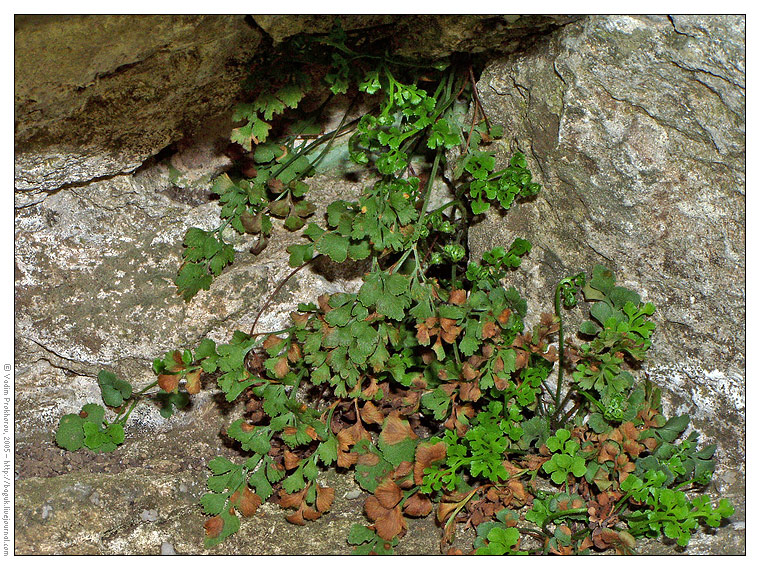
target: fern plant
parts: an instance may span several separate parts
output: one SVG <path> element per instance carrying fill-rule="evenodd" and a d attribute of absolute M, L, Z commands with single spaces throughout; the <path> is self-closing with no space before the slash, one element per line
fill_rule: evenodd
<path fill-rule="evenodd" d="M 104 404 L 122 413 L 108 423 L 103 406 L 92 404 L 62 419 L 55 439 L 63 448 L 110 451 L 123 442 L 126 418 L 140 399 L 155 399 L 166 417 L 186 405 L 209 377 L 229 401 L 244 400 L 246 414 L 230 424 L 225 433 L 240 445 L 241 459 L 210 458 L 208 488 L 199 505 L 207 515 L 205 544 L 209 549 L 243 528 L 239 516 L 253 516 L 263 501 L 279 502 L 291 523 L 305 525 L 331 511 L 335 493 L 319 476 L 326 468 L 351 468 L 365 498 L 366 525 L 355 525 L 346 539 L 357 554 L 388 554 L 403 539 L 410 518 L 434 516 L 442 528 L 441 549 L 446 552 L 460 523 L 476 527 L 475 554 L 584 553 L 594 550 L 634 551 L 637 536 L 663 536 L 685 547 L 699 525 L 717 526 L 733 512 L 726 500 L 713 507 L 706 495 L 685 494 L 706 485 L 713 470 L 715 446 L 700 447 L 686 415 L 667 420 L 661 415 L 659 389 L 635 378 L 652 342 L 654 305 L 615 283 L 615 273 L 600 265 L 559 282 L 551 312 L 542 314 L 533 330 L 526 330 L 527 304 L 515 288 L 504 284 L 532 247 L 524 238 L 485 253 L 479 262 L 468 258 L 468 230 L 490 207 L 506 210 L 540 192 L 522 153 L 516 151 L 506 167 L 498 170 L 490 145 L 502 132 L 487 119 L 478 97 L 472 63 L 459 61 L 413 62 L 360 48 L 340 29 L 323 38 L 295 38 L 282 56 L 291 63 L 258 72 L 256 84 L 270 86 L 236 109 L 232 141 L 241 146 L 239 170 L 220 176 L 212 186 L 221 203 L 221 225 L 214 230 L 188 229 L 183 260 L 175 285 L 188 303 L 237 257 L 223 234 L 227 227 L 259 237 L 253 253 L 262 252 L 276 223 L 303 236 L 302 242 L 288 247 L 291 275 L 322 255 L 337 263 L 363 261 L 366 269 L 357 293 L 339 292 L 302 300 L 283 331 L 256 332 L 260 310 L 250 332 L 237 331 L 222 345 L 205 338 L 195 349 L 172 350 L 153 363 L 157 381 L 139 391 L 109 372 L 100 373 Z M 307 180 L 336 140 L 350 133 L 345 154 L 375 177 L 356 200 L 336 200 L 327 207 L 324 221 L 316 219 Z M 346 114 L 333 132 L 315 132 L 319 112 L 335 96 L 345 96 L 371 110 L 354 121 Z M 577 342 L 567 341 L 562 312 L 577 306 L 583 297 L 591 318 L 580 326 Z M 294 112 L 321 80 L 323 101 L 310 104 L 314 114 Z M 442 206 L 431 207 L 434 185 L 442 180 L 451 193 Z"/>

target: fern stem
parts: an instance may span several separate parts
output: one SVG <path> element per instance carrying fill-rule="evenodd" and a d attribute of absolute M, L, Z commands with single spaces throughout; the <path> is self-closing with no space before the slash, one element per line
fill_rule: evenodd
<path fill-rule="evenodd" d="M 322 256 L 322 254 L 320 254 L 303 263 L 288 274 L 278 285 L 261 308 L 256 317 L 251 328 L 249 335 L 253 336 L 257 324 L 265 309 L 270 305 L 274 298 L 289 279 L 299 271 L 311 263 L 318 258 Z"/>
<path fill-rule="evenodd" d="M 555 292 L 555 315 L 557 316 L 559 325 L 558 334 L 558 345 L 559 351 L 558 366 L 558 373 L 556 391 L 554 398 L 555 402 L 555 408 L 552 414 L 552 424 L 556 421 L 558 415 L 561 411 L 560 406 L 560 400 L 563 376 L 564 368 L 564 330 L 562 317 L 561 294 L 563 279 L 557 286 Z"/>
<path fill-rule="evenodd" d="M 417 222 L 414 229 L 415 234 L 418 233 L 427 217 L 426 214 L 426 210 L 432 194 L 432 189 L 439 166 L 441 157 L 443 153 L 443 147 L 439 147 L 436 153 L 429 177 L 427 183 L 423 202 Z"/>

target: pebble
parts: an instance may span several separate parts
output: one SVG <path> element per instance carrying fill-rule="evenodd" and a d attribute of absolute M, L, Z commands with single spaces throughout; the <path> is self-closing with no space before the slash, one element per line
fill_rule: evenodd
<path fill-rule="evenodd" d="M 161 555 L 175 555 L 177 554 L 172 544 L 168 542 L 163 542 L 161 545 Z"/>
<path fill-rule="evenodd" d="M 143 521 L 150 522 L 155 522 L 158 518 L 158 514 L 157 510 L 153 509 L 149 510 L 143 510 L 140 515 L 140 517 Z"/>

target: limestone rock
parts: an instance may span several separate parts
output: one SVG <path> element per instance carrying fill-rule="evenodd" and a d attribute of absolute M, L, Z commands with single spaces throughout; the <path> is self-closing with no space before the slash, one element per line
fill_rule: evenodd
<path fill-rule="evenodd" d="M 214 390 L 201 392 L 190 410 L 165 420 L 151 406 L 137 407 L 127 426 L 127 442 L 112 454 L 66 453 L 54 446 L 52 434 L 59 417 L 99 398 L 96 373 L 106 367 L 140 387 L 154 379 L 149 363 L 171 348 L 194 347 L 205 336 L 224 343 L 235 329 L 249 331 L 256 314 L 288 271 L 286 246 L 303 238 L 279 228 L 265 251 L 255 258 L 249 251 L 253 240 L 233 234 L 236 262 L 188 305 L 179 298 L 172 282 L 180 262 L 184 232 L 191 226 L 216 227 L 220 208 L 209 196 L 209 180 L 230 165 L 219 149 L 229 130 L 214 114 L 228 115 L 246 59 L 258 47 L 261 34 L 239 17 L 212 16 L 17 17 L 15 285 L 16 289 L 16 553 L 136 554 L 201 553 L 203 516 L 197 504 L 207 479 L 206 462 L 217 455 L 236 456 L 219 435 L 240 410 L 220 409 Z M 738 510 L 730 526 L 692 541 L 697 552 L 737 553 L 743 551 L 743 426 L 744 213 L 743 18 L 703 17 L 592 17 L 569 24 L 523 52 L 493 62 L 478 85 L 491 119 L 506 124 L 510 147 L 524 149 L 544 190 L 536 200 L 471 228 L 473 256 L 520 235 L 535 243 L 520 290 L 528 293 L 533 311 L 548 310 L 553 282 L 568 273 L 603 261 L 616 271 L 622 282 L 658 305 L 658 337 L 649 376 L 670 390 L 671 411 L 695 413 L 702 431 L 720 444 L 714 491 L 732 499 Z M 344 540 L 352 523 L 363 522 L 362 497 L 350 476 L 335 476 L 336 500 L 332 513 L 306 528 L 290 526 L 279 509 L 266 505 L 214 554 L 334 554 L 350 551 Z M 417 32 L 398 48 L 448 54 L 451 50 L 513 50 L 525 38 L 570 21 L 561 17 L 422 16 L 402 24 Z M 300 301 L 327 292 L 356 289 L 362 266 L 343 274 L 330 264 L 303 270 L 288 282 L 262 317 L 257 330 L 277 330 Z M 335 171 L 311 180 L 319 217 L 333 199 L 354 197 L 367 181 Z M 398 552 L 437 554 L 439 533 L 430 518 L 411 526 Z M 275 39 L 293 33 L 277 23 L 257 17 L 258 24 Z M 368 32 L 396 30 L 381 17 Z M 171 142 L 176 153 L 154 157 Z M 658 542 L 651 552 L 672 551 Z"/>
<path fill-rule="evenodd" d="M 472 53 L 513 51 L 527 38 L 550 31 L 571 21 L 577 20 L 580 16 L 560 15 L 408 15 L 344 15 L 338 16 L 322 15 L 254 16 L 254 20 L 276 44 L 299 33 L 328 34 L 338 19 L 344 30 L 361 34 L 365 40 L 385 42 L 396 54 L 429 58 L 446 57 L 455 52 Z"/>
<path fill-rule="evenodd" d="M 15 483 L 15 554 L 118 555 L 196 554 L 233 555 L 323 555 L 349 554 L 352 550 L 346 541 L 352 524 L 368 524 L 363 512 L 366 495 L 354 480 L 353 473 L 325 472 L 319 483 L 335 488 L 335 500 L 330 511 L 307 526 L 295 526 L 284 519 L 289 512 L 270 502 L 262 504 L 253 517 L 242 519 L 240 531 L 210 551 L 204 548 L 204 515 L 197 502 L 206 491 L 207 461 L 221 455 L 240 462 L 238 452 L 225 446 L 219 432 L 230 422 L 213 402 L 206 402 L 183 414 L 192 420 L 167 431 L 130 426 L 128 440 L 113 453 L 96 454 L 86 449 L 68 453 L 49 445 L 40 436 L 17 445 L 16 456 L 22 458 L 15 468 L 22 473 Z M 411 521 L 407 535 L 396 550 L 400 554 L 438 554 L 439 529 L 431 516 L 423 520 Z M 460 532 L 471 542 L 472 536 Z"/>
<path fill-rule="evenodd" d="M 394 15 L 301 15 L 293 15 L 254 15 L 253 19 L 263 32 L 270 36 L 275 44 L 279 44 L 291 37 L 300 34 L 326 34 L 330 32 L 338 21 L 345 31 L 365 31 L 380 27 L 393 27 L 398 18 Z"/>
<path fill-rule="evenodd" d="M 240 93 L 239 86 L 246 72 L 246 64 L 258 51 L 263 31 L 277 43 L 297 33 L 327 33 L 336 21 L 334 16 L 255 16 L 255 25 L 242 16 L 200 15 L 36 15 L 15 17 L 15 183 L 17 207 L 41 201 L 43 192 L 136 170 L 145 160 L 175 142 L 192 139 L 210 123 L 229 122 L 229 109 Z M 357 15 L 339 17 L 345 29 L 365 34 L 367 39 L 382 41 L 398 54 L 436 59 L 457 52 L 513 51 L 526 39 L 574 20 L 573 16 L 476 16 L 423 15 L 419 16 Z"/>
<path fill-rule="evenodd" d="M 744 18 L 739 16 L 617 17 L 594 16 L 571 24 L 537 42 L 531 49 L 491 63 L 480 78 L 479 91 L 490 120 L 504 125 L 508 140 L 497 150 L 503 165 L 517 148 L 526 154 L 535 177 L 544 186 L 536 200 L 514 206 L 505 216 L 491 214 L 471 231 L 471 252 L 475 258 L 494 246 L 508 244 L 517 236 L 529 239 L 535 247 L 513 279 L 535 313 L 553 310 L 550 302 L 557 280 L 602 263 L 617 273 L 619 283 L 638 292 L 657 306 L 657 327 L 647 371 L 651 379 L 669 392 L 670 413 L 691 413 L 700 431 L 719 445 L 717 484 L 722 494 L 735 498 L 738 525 L 743 521 L 744 436 L 745 209 Z"/>
<path fill-rule="evenodd" d="M 180 264 L 183 234 L 189 226 L 212 227 L 219 224 L 218 203 L 210 203 L 199 179 L 196 186 L 181 190 L 173 184 L 172 165 L 182 165 L 185 156 L 202 153 L 209 173 L 224 159 L 204 154 L 204 147 L 187 149 L 136 172 L 59 191 L 40 202 L 16 211 L 16 478 L 16 554 L 158 554 L 167 542 L 180 554 L 203 554 L 203 515 L 198 506 L 208 474 L 205 464 L 219 454 L 239 459 L 237 452 L 225 446 L 221 432 L 243 409 L 219 403 L 219 392 L 210 385 L 193 399 L 192 407 L 166 421 L 152 405 L 138 405 L 126 425 L 128 441 L 111 454 L 95 454 L 85 449 L 70 454 L 54 446 L 53 432 L 62 414 L 77 412 L 87 402 L 101 400 L 96 375 L 103 367 L 141 387 L 154 380 L 150 362 L 170 349 L 196 346 L 204 336 L 226 343 L 235 329 L 249 331 L 255 316 L 288 272 L 286 246 L 305 239 L 276 226 L 269 248 L 256 257 L 248 251 L 254 240 L 232 234 L 238 258 L 212 285 L 187 304 L 177 294 L 172 281 Z M 276 505 L 265 504 L 237 537 L 216 548 L 214 554 L 331 554 L 351 552 L 345 540 L 353 522 L 364 522 L 363 497 L 350 474 L 335 478 L 339 494 L 332 513 L 315 526 L 294 527 Z M 260 320 L 257 331 L 278 329 L 287 324 L 298 303 L 326 292 L 357 289 L 360 266 L 346 272 L 327 264 L 301 271 L 282 288 Z M 311 180 L 320 218 L 331 201 L 356 195 L 367 181 L 323 174 Z M 437 533 L 432 520 L 417 526 L 406 545 L 410 553 L 437 553 Z M 261 540 L 274 534 L 278 541 Z"/>
<path fill-rule="evenodd" d="M 226 234 L 238 252 L 236 262 L 215 280 L 210 291 L 202 291 L 188 304 L 177 295 L 173 280 L 180 265 L 184 232 L 191 226 L 211 229 L 220 223 L 218 203 L 209 201 L 208 191 L 178 190 L 171 182 L 171 173 L 165 164 L 157 164 L 136 173 L 59 191 L 42 202 L 18 210 L 16 220 L 16 281 L 17 397 L 19 433 L 23 434 L 53 427 L 59 414 L 77 411 L 87 397 L 99 397 L 96 378 L 99 368 L 108 367 L 137 384 L 153 381 L 150 363 L 168 350 L 182 347 L 193 348 L 204 336 L 226 343 L 235 329 L 249 331 L 256 315 L 277 285 L 289 272 L 287 245 L 304 241 L 299 232 L 291 233 L 278 225 L 267 249 L 257 257 L 248 252 L 255 239 L 232 233 Z M 329 263 L 300 272 L 286 283 L 260 320 L 257 330 L 276 330 L 285 325 L 299 301 L 327 292 L 356 288 L 360 273 L 344 275 Z M 324 175 L 311 180 L 316 189 L 311 199 L 320 207 L 315 216 L 323 216 L 326 205 L 339 197 L 348 198 L 359 193 L 363 180 L 352 182 Z"/>
<path fill-rule="evenodd" d="M 245 66 L 260 41 L 260 34 L 246 23 L 242 16 L 127 15 L 61 16 L 17 16 L 15 24 L 15 116 L 16 188 L 20 190 L 44 191 L 136 169 L 147 158 L 184 137 L 191 136 L 210 122 L 229 119 L 229 109 L 238 93 Z M 21 204 L 35 201 L 26 194 L 18 194 Z"/>

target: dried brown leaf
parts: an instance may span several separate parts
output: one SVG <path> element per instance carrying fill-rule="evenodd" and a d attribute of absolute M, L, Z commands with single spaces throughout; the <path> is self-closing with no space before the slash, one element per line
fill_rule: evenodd
<path fill-rule="evenodd" d="M 284 339 L 281 338 L 273 334 L 269 334 L 266 338 L 262 344 L 262 347 L 267 350 L 276 346 L 281 343 Z"/>
<path fill-rule="evenodd" d="M 464 304 L 467 298 L 467 294 L 465 290 L 461 289 L 452 289 L 448 301 L 449 303 L 460 306 Z"/>
<path fill-rule="evenodd" d="M 481 396 L 481 391 L 478 386 L 476 382 L 468 382 L 462 384 L 460 390 L 460 398 L 465 401 L 477 401 Z"/>
<path fill-rule="evenodd" d="M 401 419 L 397 411 L 393 411 L 387 417 L 379 438 L 387 445 L 394 445 L 408 439 L 417 439 L 417 436 L 411 428 L 408 421 Z"/>
<path fill-rule="evenodd" d="M 603 463 L 610 460 L 613 460 L 617 457 L 619 450 L 615 444 L 611 443 L 605 443 L 602 447 L 597 458 L 598 463 Z"/>
<path fill-rule="evenodd" d="M 530 454 L 525 456 L 524 460 L 524 464 L 527 469 L 531 471 L 535 471 L 539 469 L 542 465 L 550 459 L 549 456 L 545 457 L 538 455 Z M 546 449 L 547 454 L 549 449 Z"/>
<path fill-rule="evenodd" d="M 284 508 L 294 508 L 299 506 L 303 503 L 304 499 L 307 489 L 302 490 L 291 494 L 283 490 L 280 490 L 279 497 L 279 504 Z"/>
<path fill-rule="evenodd" d="M 417 492 L 412 495 L 404 502 L 403 511 L 407 516 L 427 516 L 432 510 L 432 502 L 428 497 Z"/>
<path fill-rule="evenodd" d="M 301 526 L 305 525 L 304 512 L 303 506 L 295 512 L 287 516 L 286 519 L 289 522 Z"/>
<path fill-rule="evenodd" d="M 292 343 L 288 350 L 287 355 L 289 361 L 294 363 L 299 361 L 302 357 L 302 352 L 300 346 L 296 343 Z"/>
<path fill-rule="evenodd" d="M 158 377 L 158 384 L 160 388 L 167 392 L 172 392 L 176 390 L 178 386 L 180 377 L 179 375 L 171 374 L 159 374 Z"/>
<path fill-rule="evenodd" d="M 382 425 L 384 419 L 384 415 L 372 402 L 366 401 L 361 410 L 361 417 L 364 422 L 370 424 L 375 424 Z"/>
<path fill-rule="evenodd" d="M 632 421 L 626 421 L 619 426 L 620 433 L 627 439 L 633 441 L 637 441 L 641 433 L 635 426 Z"/>
<path fill-rule="evenodd" d="M 312 521 L 316 520 L 321 517 L 322 513 L 315 509 L 307 506 L 303 511 L 303 517 L 307 520 Z"/>
<path fill-rule="evenodd" d="M 540 316 L 540 325 L 543 327 L 548 328 L 554 325 L 554 315 L 551 313 L 543 312 Z"/>
<path fill-rule="evenodd" d="M 465 362 L 462 367 L 462 373 L 464 378 L 469 381 L 473 380 L 479 376 L 480 372 L 473 368 L 469 362 Z"/>
<path fill-rule="evenodd" d="M 501 463 L 510 475 L 516 475 L 522 472 L 524 470 L 508 460 L 506 460 Z"/>
<path fill-rule="evenodd" d="M 281 194 L 285 190 L 285 186 L 281 179 L 275 178 L 271 178 L 267 181 L 267 185 L 274 194 Z"/>
<path fill-rule="evenodd" d="M 172 353 L 172 357 L 175 363 L 167 369 L 171 372 L 178 372 L 185 369 L 186 365 L 182 359 L 182 354 L 180 351 L 176 350 Z"/>
<path fill-rule="evenodd" d="M 456 326 L 456 320 L 451 318 L 447 318 L 443 317 L 444 318 L 440 318 L 440 325 L 443 330 L 450 333 L 457 334 L 461 331 L 461 327 Z"/>
<path fill-rule="evenodd" d="M 516 350 L 515 365 L 516 371 L 526 367 L 528 364 L 530 357 L 529 353 L 523 350 Z"/>
<path fill-rule="evenodd" d="M 500 333 L 500 329 L 493 321 L 488 321 L 483 325 L 482 336 L 485 339 L 491 338 L 495 336 Z"/>
<path fill-rule="evenodd" d="M 498 315 L 497 319 L 499 323 L 504 324 L 506 323 L 509 318 L 511 314 L 511 310 L 509 309 L 505 309 Z"/>
<path fill-rule="evenodd" d="M 190 372 L 186 376 L 186 389 L 189 394 L 196 394 L 200 392 L 201 388 L 201 383 L 200 379 L 201 375 L 201 368 Z"/>
<path fill-rule="evenodd" d="M 205 534 L 210 538 L 214 538 L 218 537 L 222 530 L 224 525 L 223 519 L 218 515 L 206 520 L 204 524 Z"/>
<path fill-rule="evenodd" d="M 454 503 L 446 502 L 441 501 L 438 506 L 436 514 L 436 517 L 439 523 L 444 523 L 454 510 L 456 510 L 459 505 L 458 503 Z"/>
<path fill-rule="evenodd" d="M 257 494 L 253 493 L 247 486 L 244 489 L 239 501 L 238 508 L 243 515 L 243 516 L 248 517 L 253 516 L 262 502 L 261 498 Z"/>
<path fill-rule="evenodd" d="M 310 316 L 307 314 L 296 312 L 290 312 L 290 316 L 293 321 L 297 326 L 302 327 L 306 325 Z"/>
<path fill-rule="evenodd" d="M 300 462 L 300 458 L 295 454 L 288 450 L 284 450 L 284 464 L 286 470 L 290 470 L 296 468 Z"/>
<path fill-rule="evenodd" d="M 412 388 L 419 390 L 423 390 L 427 388 L 427 381 L 422 374 L 419 374 L 413 378 L 411 385 Z"/>
<path fill-rule="evenodd" d="M 414 465 L 411 461 L 402 461 L 397 468 L 393 471 L 392 478 L 395 480 L 402 478 L 411 473 Z"/>
<path fill-rule="evenodd" d="M 612 529 L 602 527 L 598 527 L 592 534 L 592 540 L 594 545 L 601 550 L 605 550 L 611 548 L 620 541 L 620 537 L 616 531 Z"/>
<path fill-rule="evenodd" d="M 512 493 L 512 505 L 518 507 L 524 506 L 530 497 L 530 493 L 526 489 L 524 484 L 517 480 L 511 480 L 506 484 Z"/>
<path fill-rule="evenodd" d="M 309 426 L 305 429 L 305 433 L 314 441 L 318 440 L 320 439 L 314 427 L 310 426 Z"/>
<path fill-rule="evenodd" d="M 379 386 L 377 381 L 374 377 L 371 378 L 370 385 L 362 391 L 363 396 L 367 398 L 371 398 L 375 396 L 379 390 Z"/>
<path fill-rule="evenodd" d="M 386 477 L 376 488 L 374 494 L 377 498 L 381 506 L 387 509 L 391 509 L 397 505 L 401 501 L 403 494 L 401 489 L 390 477 Z"/>
<path fill-rule="evenodd" d="M 334 500 L 335 494 L 335 489 L 331 487 L 327 487 L 317 486 L 317 492 L 316 503 L 317 509 L 321 512 L 325 512 L 329 511 L 331 507 Z"/>
<path fill-rule="evenodd" d="M 274 367 L 274 371 L 277 378 L 281 379 L 285 377 L 288 373 L 290 369 L 289 366 L 287 357 L 283 356 L 276 363 Z"/>
<path fill-rule="evenodd" d="M 390 510 L 386 510 L 384 514 L 375 520 L 376 534 L 385 540 L 389 541 L 404 532 L 406 528 L 406 522 L 399 507 Z"/>
<path fill-rule="evenodd" d="M 547 351 L 541 355 L 545 360 L 552 362 L 557 362 L 559 358 L 557 350 L 555 346 L 551 345 Z"/>
<path fill-rule="evenodd" d="M 376 496 L 373 495 L 366 498 L 364 506 L 365 512 L 370 520 L 374 521 L 384 515 L 387 510 L 380 503 Z"/>
<path fill-rule="evenodd" d="M 371 441 L 370 435 L 362 425 L 360 420 L 354 424 L 338 432 L 337 437 L 340 445 L 346 452 L 350 446 L 353 445 L 359 441 L 366 439 Z"/>
<path fill-rule="evenodd" d="M 337 466 L 344 468 L 348 468 L 352 466 L 357 463 L 359 457 L 358 453 L 354 452 L 348 453 L 342 450 L 338 450 Z"/>
<path fill-rule="evenodd" d="M 430 337 L 429 330 L 424 323 L 420 323 L 416 325 L 417 330 L 416 337 L 420 345 L 425 346 L 430 345 Z"/>
<path fill-rule="evenodd" d="M 502 377 L 498 375 L 494 375 L 493 379 L 494 381 L 494 385 L 496 389 L 502 391 L 506 390 L 509 384 L 508 379 Z"/>
<path fill-rule="evenodd" d="M 456 332 L 442 331 L 439 338 L 444 341 L 450 344 L 452 344 L 456 341 L 458 334 L 458 332 Z"/>

